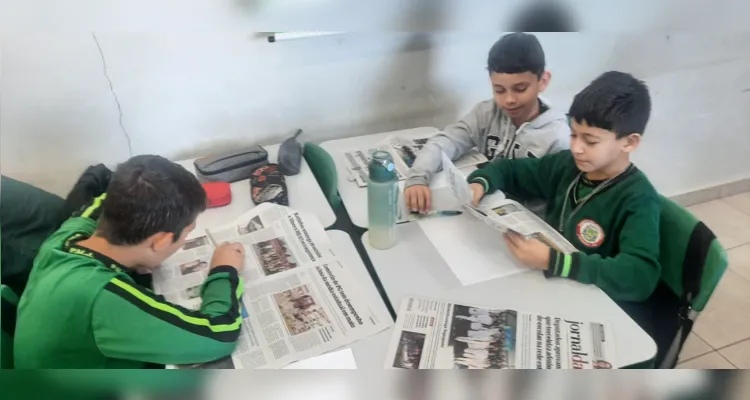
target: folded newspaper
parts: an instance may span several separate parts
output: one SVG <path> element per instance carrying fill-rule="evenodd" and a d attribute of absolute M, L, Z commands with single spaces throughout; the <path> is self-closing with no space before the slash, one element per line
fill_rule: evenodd
<path fill-rule="evenodd" d="M 443 152 L 442 159 L 442 164 L 450 192 L 464 207 L 472 215 L 481 219 L 490 226 L 503 232 L 510 230 L 528 238 L 536 238 L 551 247 L 565 254 L 570 254 L 578 250 L 566 240 L 564 236 L 518 202 L 499 196 L 494 195 L 488 198 L 489 203 L 483 200 L 476 208 L 472 203 L 472 192 L 465 176 L 453 162 Z"/>
<path fill-rule="evenodd" d="M 385 363 L 385 368 L 418 369 L 610 369 L 616 365 L 613 335 L 609 326 L 597 323 L 504 309 L 496 309 L 413 298 L 403 299 Z"/>
<path fill-rule="evenodd" d="M 245 248 L 245 267 L 241 275 L 245 284 L 245 293 L 241 300 L 242 328 L 236 349 L 230 357 L 207 364 L 177 367 L 183 368 L 281 368 L 293 362 L 320 355 L 381 331 L 392 325 L 390 320 L 379 319 L 364 296 L 363 291 L 351 272 L 332 251 L 331 244 L 322 226 L 314 215 L 296 211 L 279 205 L 264 203 L 238 218 L 233 224 L 204 232 L 192 238 L 154 273 L 153 282 L 155 292 L 164 295 L 169 301 L 190 309 L 199 309 L 201 304 L 200 287 L 208 275 L 211 258 L 217 244 L 228 241 L 241 243 Z"/>
<path fill-rule="evenodd" d="M 372 154 L 376 151 L 381 150 L 390 152 L 394 160 L 396 174 L 399 180 L 405 180 L 411 167 L 416 159 L 418 153 L 432 136 L 437 133 L 433 133 L 428 136 L 410 139 L 397 135 L 391 135 L 387 137 L 385 141 L 374 148 L 363 150 L 353 150 L 344 153 L 346 165 L 353 179 L 359 187 L 366 187 L 368 180 L 368 167 Z M 480 164 L 488 160 L 483 154 L 476 150 L 472 150 L 454 162 L 461 168 Z"/>

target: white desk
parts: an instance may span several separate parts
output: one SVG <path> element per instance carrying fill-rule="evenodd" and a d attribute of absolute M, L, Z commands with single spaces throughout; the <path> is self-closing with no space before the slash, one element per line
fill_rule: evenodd
<path fill-rule="evenodd" d="M 441 300 L 533 312 L 558 316 L 586 319 L 612 325 L 615 336 L 618 367 L 627 366 L 651 360 L 655 357 L 657 348 L 650 336 L 644 331 L 601 290 L 595 286 L 582 284 L 561 278 L 547 279 L 539 271 L 531 271 L 483 282 L 469 286 L 462 286 L 445 262 L 417 224 L 398 224 L 399 243 L 389 250 L 376 250 L 369 246 L 368 233 L 364 234 L 362 239 L 374 267 L 394 308 L 398 310 L 402 299 L 410 295 Z"/>
<path fill-rule="evenodd" d="M 349 235 L 343 231 L 329 230 L 327 233 L 331 241 L 334 252 L 346 266 L 350 267 L 361 286 L 365 295 L 369 300 L 375 314 L 381 321 L 393 321 L 379 293 Z M 385 352 L 389 344 L 393 327 L 379 333 L 349 345 L 353 352 L 358 369 L 375 370 L 382 370 L 385 357 Z"/>
<path fill-rule="evenodd" d="M 400 135 L 404 137 L 419 137 L 440 131 L 432 127 L 421 127 L 399 131 L 381 133 L 336 140 L 327 141 L 320 144 L 332 157 L 335 163 L 338 177 L 338 190 L 352 222 L 359 227 L 366 228 L 368 224 L 367 207 L 367 188 L 360 188 L 356 183 L 349 180 L 350 176 L 344 156 L 345 152 L 358 149 L 362 150 L 372 148 L 380 144 L 391 134 Z"/>
<path fill-rule="evenodd" d="M 329 227 L 335 223 L 336 217 L 333 210 L 325 197 L 310 168 L 303 157 L 301 164 L 300 172 L 293 176 L 285 176 L 290 207 L 298 210 L 312 213 L 316 215 L 324 227 Z M 226 206 L 208 209 L 198 218 L 196 231 L 202 231 L 207 228 L 220 226 L 231 223 L 236 218 L 255 207 L 250 194 L 250 183 L 248 179 L 231 183 L 232 202 Z M 268 153 L 269 162 L 276 163 L 278 154 L 279 145 L 263 146 Z M 194 174 L 193 159 L 176 162 Z"/>

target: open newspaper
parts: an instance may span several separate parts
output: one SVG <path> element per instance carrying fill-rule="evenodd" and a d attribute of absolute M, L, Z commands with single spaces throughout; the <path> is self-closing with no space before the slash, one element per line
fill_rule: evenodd
<path fill-rule="evenodd" d="M 236 349 L 231 357 L 199 366 L 186 366 L 205 368 L 280 368 L 293 362 L 325 353 L 383 330 L 391 325 L 391 321 L 379 319 L 364 296 L 363 291 L 351 272 L 333 252 L 328 237 L 315 216 L 274 204 L 265 203 L 256 207 L 227 226 L 208 230 L 192 238 L 154 273 L 154 289 L 170 301 L 187 308 L 199 309 L 201 303 L 200 288 L 208 273 L 212 254 L 217 244 L 228 241 L 241 243 L 245 249 L 245 268 L 241 274 L 246 290 L 241 300 L 242 328 Z"/>
<path fill-rule="evenodd" d="M 347 169 L 349 170 L 352 177 L 359 187 L 366 187 L 368 179 L 368 167 L 371 157 L 374 152 L 379 150 L 388 151 L 394 159 L 395 168 L 394 170 L 399 180 L 405 180 L 411 167 L 416 159 L 418 153 L 422 149 L 429 139 L 437 133 L 432 133 L 426 136 L 415 138 L 408 138 L 398 135 L 389 135 L 384 142 L 373 148 L 353 150 L 344 153 Z M 468 167 L 486 162 L 487 158 L 477 150 L 472 150 L 454 162 L 459 168 Z"/>
<path fill-rule="evenodd" d="M 551 247 L 565 254 L 570 254 L 578 250 L 566 240 L 560 233 L 518 202 L 503 197 L 493 196 L 489 198 L 489 203 L 482 201 L 476 208 L 472 203 L 472 193 L 466 178 L 456 165 L 443 153 L 442 158 L 442 165 L 445 172 L 449 190 L 454 197 L 459 200 L 468 212 L 493 227 L 503 232 L 510 230 L 528 238 L 536 238 Z"/>
<path fill-rule="evenodd" d="M 504 309 L 496 309 L 413 298 L 403 299 L 385 363 L 385 368 L 422 369 L 609 369 L 616 365 L 613 335 L 609 326 L 596 323 Z"/>

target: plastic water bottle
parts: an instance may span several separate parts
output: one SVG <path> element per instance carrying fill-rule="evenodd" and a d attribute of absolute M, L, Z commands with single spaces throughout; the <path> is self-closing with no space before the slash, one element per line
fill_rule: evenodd
<path fill-rule="evenodd" d="M 395 245 L 397 240 L 396 235 L 396 230 L 398 195 L 398 181 L 394 170 L 395 166 L 389 152 L 383 151 L 376 151 L 372 155 L 369 167 L 369 176 L 367 189 L 368 195 L 369 240 L 371 246 L 377 249 L 386 249 Z"/>

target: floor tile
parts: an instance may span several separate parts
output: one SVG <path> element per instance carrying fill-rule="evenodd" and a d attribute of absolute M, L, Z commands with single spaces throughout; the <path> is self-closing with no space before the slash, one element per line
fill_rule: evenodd
<path fill-rule="evenodd" d="M 694 333 L 691 332 L 683 346 L 683 347 L 679 356 L 678 362 L 691 359 L 708 353 L 714 350 L 710 346 Z"/>
<path fill-rule="evenodd" d="M 728 250 L 728 265 L 731 270 L 741 275 L 746 279 L 750 281 L 750 244 Z"/>
<path fill-rule="evenodd" d="M 722 200 L 712 201 L 692 206 L 688 208 L 696 217 L 704 222 L 714 233 L 725 248 L 731 248 L 740 245 L 750 243 L 750 216 L 743 213 Z"/>
<path fill-rule="evenodd" d="M 750 192 L 748 192 L 728 197 L 721 199 L 734 208 L 746 214 L 746 215 L 750 215 Z"/>
<path fill-rule="evenodd" d="M 719 350 L 719 353 L 737 367 L 741 369 L 750 369 L 750 339 L 736 344 L 732 345 Z"/>
<path fill-rule="evenodd" d="M 676 369 L 736 369 L 736 367 L 716 352 L 710 353 L 685 362 L 678 364 Z"/>
<path fill-rule="evenodd" d="M 708 344 L 715 349 L 750 338 L 750 282 L 731 269 L 727 269 L 721 281 L 709 301 L 706 308 L 698 317 L 693 331 Z"/>

